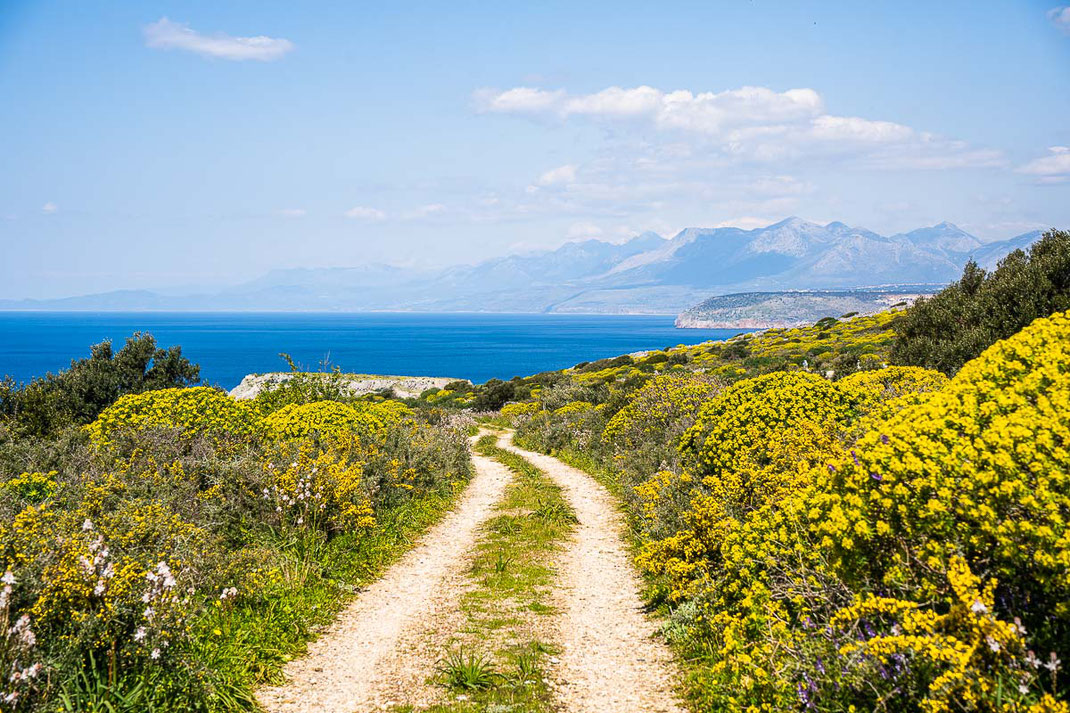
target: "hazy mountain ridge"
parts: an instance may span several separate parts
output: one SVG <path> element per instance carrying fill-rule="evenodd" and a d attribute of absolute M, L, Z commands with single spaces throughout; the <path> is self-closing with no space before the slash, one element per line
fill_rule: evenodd
<path fill-rule="evenodd" d="M 147 290 L 128 290 L 51 300 L 0 300 L 0 310 L 344 311 L 677 313 L 713 295 L 763 291 L 847 289 L 892 284 L 944 284 L 956 279 L 970 257 L 989 269 L 1011 250 L 1029 247 L 1042 233 L 1036 230 L 1007 240 L 985 243 L 949 222 L 890 236 L 837 222 L 821 225 L 792 217 L 761 229 L 689 228 L 668 239 L 647 232 L 621 244 L 592 240 L 567 243 L 556 250 L 495 258 L 477 264 L 425 270 L 375 264 L 349 268 L 302 268 L 271 271 L 260 278 L 210 294 L 167 295 Z"/>
<path fill-rule="evenodd" d="M 935 287 L 923 285 L 897 285 L 877 289 L 829 291 L 825 290 L 740 293 L 712 297 L 680 313 L 675 323 L 677 327 L 710 329 L 729 328 L 791 328 L 814 323 L 826 317 L 839 317 L 849 314 L 869 315 L 895 306 L 912 304 L 918 297 L 931 295 L 936 291 Z"/>

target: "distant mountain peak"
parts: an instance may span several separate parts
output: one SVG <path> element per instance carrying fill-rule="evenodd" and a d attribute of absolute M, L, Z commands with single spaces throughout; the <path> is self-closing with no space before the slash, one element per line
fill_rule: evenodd
<path fill-rule="evenodd" d="M 1002 241 L 984 243 L 949 221 L 888 237 L 837 220 L 821 225 L 793 216 L 759 229 L 687 227 L 669 239 L 649 230 L 620 243 L 588 238 L 551 249 L 487 259 L 473 265 L 427 268 L 372 264 L 349 267 L 277 269 L 254 280 L 212 293 L 126 291 L 57 300 L 0 301 L 0 309 L 356 311 L 383 310 L 606 313 L 673 313 L 713 295 L 743 292 L 812 289 L 841 289 L 884 284 L 945 284 L 958 278 L 965 262 L 972 257 L 987 269 L 1015 249 L 1027 249 L 1041 234 L 1036 230 Z"/>

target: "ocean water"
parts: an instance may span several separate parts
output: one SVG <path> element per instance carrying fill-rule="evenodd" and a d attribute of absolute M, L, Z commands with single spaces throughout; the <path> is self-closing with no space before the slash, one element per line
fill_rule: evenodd
<path fill-rule="evenodd" d="M 493 378 L 503 379 L 572 366 L 576 363 L 638 351 L 726 338 L 745 330 L 675 329 L 671 316 L 446 314 L 170 313 L 21 313 L 0 313 L 0 376 L 8 375 L 22 381 L 66 368 L 72 359 L 88 356 L 89 346 L 110 338 L 117 347 L 134 331 L 151 332 L 162 346 L 180 345 L 185 356 L 201 366 L 202 379 L 228 389 L 236 386 L 247 373 L 287 370 L 279 352 L 289 353 L 300 366 L 316 369 L 325 361 L 354 373 L 442 376 L 469 379 L 477 383 Z"/>

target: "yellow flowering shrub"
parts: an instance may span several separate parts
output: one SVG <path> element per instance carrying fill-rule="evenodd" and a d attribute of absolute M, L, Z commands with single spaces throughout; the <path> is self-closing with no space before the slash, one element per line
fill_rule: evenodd
<path fill-rule="evenodd" d="M 850 375 L 837 382 L 838 386 L 854 396 L 861 409 L 867 412 L 890 400 L 916 393 L 924 393 L 941 390 L 949 380 L 941 372 L 920 367 L 908 366 L 891 366 L 881 369 L 858 372 Z"/>
<path fill-rule="evenodd" d="M 102 412 L 97 419 L 86 427 L 92 443 L 100 448 L 109 445 L 117 432 L 125 430 L 137 431 L 147 429 L 177 429 L 183 436 L 208 435 L 218 439 L 247 438 L 257 433 L 259 418 L 257 412 L 247 403 L 233 399 L 221 391 L 208 387 L 165 389 L 124 396 Z"/>
<path fill-rule="evenodd" d="M 648 443 L 669 443 L 679 438 L 683 431 L 690 427 L 705 401 L 719 389 L 718 383 L 702 377 L 674 375 L 658 375 L 631 394 L 626 404 L 610 419 L 602 433 L 602 440 L 616 451 L 627 451 L 637 449 Z"/>
<path fill-rule="evenodd" d="M 48 473 L 32 472 L 25 472 L 0 483 L 0 493 L 17 501 L 22 504 L 38 504 L 50 498 L 58 487 L 55 478 L 58 472 L 52 471 Z"/>
<path fill-rule="evenodd" d="M 536 401 L 520 402 L 509 403 L 503 406 L 501 410 L 501 415 L 506 419 L 514 420 L 520 417 L 533 415 L 539 411 L 541 407 L 540 403 Z"/>
<path fill-rule="evenodd" d="M 1070 655 L 1070 497 L 1070 313 L 1039 320 L 1015 336 L 994 345 L 960 371 L 945 388 L 872 428 L 836 466 L 828 492 L 814 502 L 815 529 L 848 581 L 858 572 L 880 574 L 880 585 L 890 592 L 905 591 L 913 601 L 950 597 L 953 589 L 948 579 L 950 563 L 961 556 L 979 578 L 997 581 L 1001 616 L 1022 618 L 1039 645 Z"/>
<path fill-rule="evenodd" d="M 187 635 L 187 588 L 198 562 L 204 559 L 207 537 L 201 529 L 182 520 L 157 501 L 125 501 L 96 520 L 88 518 L 89 508 L 59 509 L 46 505 L 26 507 L 9 525 L 0 526 L 0 569 L 10 573 L 23 614 L 39 638 L 53 647 L 64 641 L 98 651 L 114 651 L 125 664 L 134 659 L 159 659 Z"/>
<path fill-rule="evenodd" d="M 594 408 L 592 403 L 585 401 L 572 401 L 554 410 L 552 415 L 560 417 L 566 417 L 587 412 Z"/>
<path fill-rule="evenodd" d="M 854 415 L 855 403 L 852 397 L 827 379 L 805 372 L 779 372 L 737 382 L 717 395 L 703 407 L 694 426 L 685 433 L 680 443 L 680 449 L 694 458 L 696 468 L 708 473 L 731 472 L 737 468 L 740 458 L 749 458 L 760 466 L 765 457 L 762 453 L 766 447 L 803 422 L 826 424 L 832 426 L 846 422 Z"/>
<path fill-rule="evenodd" d="M 279 439 L 293 439 L 315 434 L 330 436 L 347 433 L 358 433 L 368 436 L 376 435 L 397 424 L 411 413 L 401 402 L 385 401 L 376 403 L 362 401 L 351 405 L 333 401 L 320 401 L 306 404 L 290 404 L 264 418 L 263 425 L 269 436 Z"/>
<path fill-rule="evenodd" d="M 339 433 L 331 437 L 325 448 L 308 439 L 281 446 L 279 452 L 271 455 L 263 465 L 271 477 L 271 484 L 262 490 L 261 497 L 272 505 L 281 522 L 287 525 L 330 533 L 359 531 L 373 527 L 376 521 L 370 493 L 364 478 L 367 461 L 378 454 L 377 448 L 366 446 L 355 433 Z"/>

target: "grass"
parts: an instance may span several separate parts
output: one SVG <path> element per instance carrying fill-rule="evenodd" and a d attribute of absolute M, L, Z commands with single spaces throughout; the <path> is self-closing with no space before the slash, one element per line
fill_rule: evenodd
<path fill-rule="evenodd" d="M 196 659 L 203 662 L 205 674 L 214 694 L 212 711 L 257 710 L 253 692 L 260 685 L 282 683 L 281 669 L 284 664 L 305 651 L 307 643 L 342 610 L 362 587 L 375 579 L 414 544 L 416 538 L 442 517 L 453 503 L 464 484 L 459 482 L 451 491 L 438 492 L 407 502 L 381 514 L 374 530 L 357 536 L 340 536 L 328 542 L 295 541 L 284 544 L 291 557 L 284 575 L 284 583 L 268 596 L 230 608 L 217 607 L 199 622 L 192 644 Z"/>
<path fill-rule="evenodd" d="M 554 561 L 575 525 L 575 517 L 558 488 L 542 472 L 521 457 L 495 446 L 496 436 L 482 436 L 474 450 L 507 466 L 515 475 L 493 517 L 485 524 L 468 574 L 473 585 L 460 602 L 466 621 L 439 665 L 439 683 L 451 693 L 453 701 L 430 709 L 436 713 L 468 713 L 474 711 L 509 711 L 517 713 L 542 713 L 553 709 L 552 697 L 542 668 L 546 657 L 554 654 L 542 633 L 555 610 L 550 601 L 551 586 L 555 577 Z"/>

